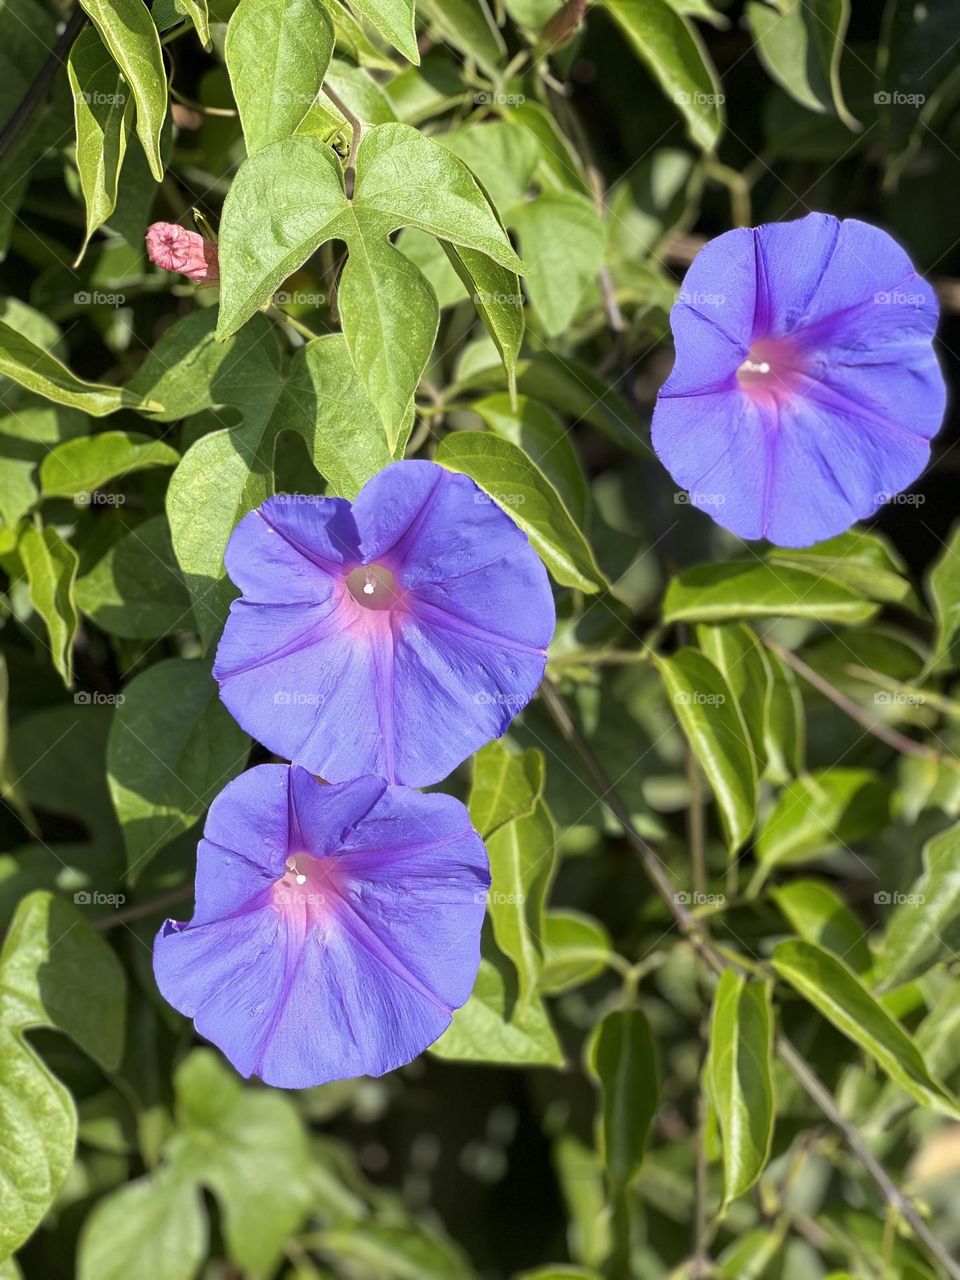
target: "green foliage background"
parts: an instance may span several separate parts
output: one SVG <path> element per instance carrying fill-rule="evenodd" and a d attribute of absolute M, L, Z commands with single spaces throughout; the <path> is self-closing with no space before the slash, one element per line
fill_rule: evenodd
<path fill-rule="evenodd" d="M 960 11 L 953 0 L 750 0 L 744 5 L 694 0 L 348 0 L 88 0 L 66 13 L 51 0 L 0 0 L 0 148 L 0 627 L 0 915 L 0 1275 L 91 1280 L 552 1277 L 956 1278 L 960 1245 L 960 767 L 957 760 L 960 562 L 953 420 L 919 484 L 864 527 L 802 552 L 739 543 L 690 507 L 649 452 L 649 413 L 671 360 L 667 317 L 684 270 L 706 235 L 817 209 L 878 221 L 901 240 L 944 298 L 941 359 L 954 380 L 960 262 L 954 193 L 960 186 Z M 429 458 L 472 477 L 525 528 L 554 580 L 560 621 L 541 698 L 444 786 L 464 799 L 489 848 L 494 884 L 475 993 L 431 1052 L 393 1075 L 287 1094 L 244 1081 L 158 997 L 149 943 L 164 915 L 189 916 L 196 842 L 206 807 L 228 779 L 265 757 L 224 712 L 209 672 L 231 593 L 221 556 L 238 518 L 275 491 L 353 494 L 398 456 Z M 219 232 L 221 291 L 151 267 L 142 237 L 153 219 L 194 223 Z"/>

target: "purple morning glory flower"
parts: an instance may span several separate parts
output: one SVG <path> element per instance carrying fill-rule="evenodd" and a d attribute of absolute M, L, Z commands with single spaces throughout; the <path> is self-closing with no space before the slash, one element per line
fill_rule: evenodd
<path fill-rule="evenodd" d="M 233 780 L 212 803 L 198 851 L 195 914 L 188 924 L 167 920 L 155 940 L 154 969 L 161 994 L 193 1021 L 198 1032 L 219 1047 L 242 1076 L 256 1075 L 272 1086 L 298 1088 L 365 1074 L 378 1076 L 411 1060 L 444 1032 L 453 1013 L 470 995 L 479 963 L 479 938 L 490 879 L 486 852 L 462 804 L 448 795 L 419 793 L 366 776 L 342 785 L 324 785 L 298 767 L 264 764 Z"/>
<path fill-rule="evenodd" d="M 675 481 L 690 492 L 690 501 L 743 539 L 766 538 L 785 546 L 804 546 L 842 532 L 914 481 L 924 468 L 944 411 L 946 387 L 931 345 L 939 315 L 935 292 L 915 271 L 903 249 L 886 232 L 862 222 L 815 213 L 796 221 L 728 232 L 707 243 L 689 269 L 670 319 L 677 353 L 674 369 L 659 395 L 653 419 L 653 447 Z"/>
<path fill-rule="evenodd" d="M 422 460 L 394 463 L 368 482 L 352 504 L 340 499 L 289 495 L 272 498 L 241 521 L 227 545 L 226 568 L 243 595 L 231 608 L 214 667 L 222 699 L 239 724 L 270 749 L 330 781 L 344 781 L 368 773 L 411 786 L 435 783 L 490 739 L 501 735 L 538 688 L 555 622 L 553 598 L 543 564 L 518 526 L 467 477 Z"/>

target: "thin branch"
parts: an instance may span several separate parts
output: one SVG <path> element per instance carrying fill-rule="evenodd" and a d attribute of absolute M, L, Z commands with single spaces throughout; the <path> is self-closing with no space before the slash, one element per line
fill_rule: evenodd
<path fill-rule="evenodd" d="M 71 48 L 87 21 L 87 14 L 78 6 L 72 11 L 68 21 L 49 55 L 28 88 L 13 114 L 0 131 L 0 161 L 6 156 L 26 126 L 35 110 L 41 105 L 56 74 L 65 63 Z"/>
<path fill-rule="evenodd" d="M 348 200 L 352 200 L 354 195 L 356 176 L 356 163 L 362 128 L 362 124 L 360 120 L 351 110 L 339 95 L 325 83 L 321 89 L 342 115 L 351 128 L 352 134 L 350 151 L 344 177 L 345 193 Z"/>
<path fill-rule="evenodd" d="M 151 915 L 158 910 L 185 900 L 192 896 L 193 887 L 174 890 L 139 904 L 135 904 L 128 908 L 119 909 L 97 919 L 92 922 L 94 928 L 103 931 L 124 923 Z"/>
<path fill-rule="evenodd" d="M 918 742 L 907 735 L 887 725 L 864 710 L 861 706 L 838 689 L 789 649 L 769 637 L 764 637 L 765 645 L 808 683 L 868 732 L 898 752 L 919 758 L 939 760 L 953 767 L 958 767 L 949 758 L 928 745 Z"/>
<path fill-rule="evenodd" d="M 952 1280 L 960 1280 L 960 1266 L 930 1229 L 918 1212 L 912 1200 L 900 1190 L 866 1144 L 859 1132 L 838 1107 L 832 1095 L 792 1043 L 781 1035 L 778 1041 L 778 1053 L 810 1098 L 814 1101 L 844 1138 L 849 1147 L 882 1192 L 888 1204 L 898 1212 Z"/>
<path fill-rule="evenodd" d="M 660 859 L 652 848 L 637 831 L 630 814 L 599 762 L 577 729 L 564 702 L 548 677 L 543 681 L 540 691 L 542 701 L 561 734 L 577 753 L 598 789 L 600 799 L 622 826 L 625 837 L 640 858 L 649 877 L 660 893 L 683 933 L 694 941 L 701 937 L 699 925 L 678 897 Z"/>

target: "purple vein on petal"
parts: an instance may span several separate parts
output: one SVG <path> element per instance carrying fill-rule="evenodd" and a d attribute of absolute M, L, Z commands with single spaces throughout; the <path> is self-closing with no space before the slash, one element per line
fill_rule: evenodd
<path fill-rule="evenodd" d="M 463 619 L 438 604 L 414 597 L 410 612 L 420 621 L 431 621 L 435 626 L 446 629 L 476 640 L 539 656 L 545 656 L 547 650 L 538 648 L 499 634 Z"/>
<path fill-rule="evenodd" d="M 337 912 L 337 919 L 350 934 L 368 953 L 373 959 L 378 961 L 404 982 L 417 994 L 443 1012 L 448 1018 L 452 1013 L 452 1008 L 439 998 L 406 964 L 384 941 L 366 921 L 346 895 L 336 886 L 332 886 L 332 892 L 339 904 L 346 908 L 346 912 Z"/>

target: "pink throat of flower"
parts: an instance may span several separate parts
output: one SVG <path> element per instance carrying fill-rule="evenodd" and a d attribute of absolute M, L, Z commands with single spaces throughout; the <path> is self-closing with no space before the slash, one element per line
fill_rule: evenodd
<path fill-rule="evenodd" d="M 331 859 L 318 859 L 304 852 L 287 857 L 285 873 L 274 883 L 272 889 L 272 907 L 289 920 L 304 924 L 317 923 L 326 916 L 334 895 L 333 877 L 335 861 Z"/>
<path fill-rule="evenodd" d="M 747 358 L 738 368 L 737 377 L 740 388 L 753 397 L 770 396 L 780 400 L 793 398 L 799 393 L 805 375 L 804 362 L 796 344 L 786 339 L 760 339 L 752 342 Z"/>
<path fill-rule="evenodd" d="M 380 612 L 397 607 L 402 603 L 402 592 L 392 572 L 383 565 L 373 564 L 359 566 L 350 572 L 346 579 L 347 590 L 354 601 L 365 610 Z"/>

